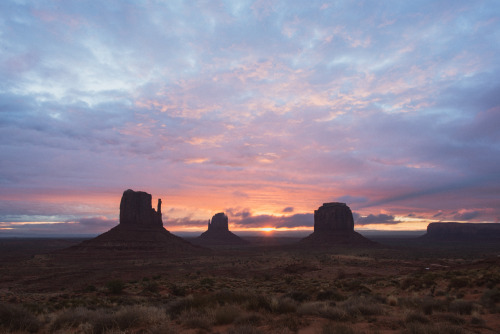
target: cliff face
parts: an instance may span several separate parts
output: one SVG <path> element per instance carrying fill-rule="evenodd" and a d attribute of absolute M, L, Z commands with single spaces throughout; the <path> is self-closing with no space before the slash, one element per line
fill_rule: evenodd
<path fill-rule="evenodd" d="M 327 233 L 337 231 L 354 231 L 354 222 L 352 213 L 349 207 L 344 203 L 335 202 L 331 203 L 325 203 L 320 207 L 314 211 L 314 232 L 322 233 L 325 232 Z"/>
<path fill-rule="evenodd" d="M 210 221 L 209 219 L 208 226 L 208 230 L 206 231 L 229 231 L 228 224 L 228 217 L 222 212 L 214 215 Z"/>
<path fill-rule="evenodd" d="M 242 244 L 246 244 L 246 241 L 240 238 L 240 237 L 229 231 L 228 224 L 228 217 L 222 212 L 214 215 L 211 220 L 208 221 L 208 229 L 197 238 L 193 241 L 196 243 L 201 245 L 212 246 L 237 245 Z"/>
<path fill-rule="evenodd" d="M 465 241 L 468 240 L 472 241 L 479 240 L 500 240 L 500 223 L 468 223 L 446 222 L 440 222 L 438 223 L 430 223 L 427 228 L 427 233 L 422 238 L 426 239 L 441 240 L 461 240 Z"/>
<path fill-rule="evenodd" d="M 306 238 L 302 239 L 302 243 L 318 246 L 333 246 L 337 245 L 348 246 L 368 246 L 376 244 L 354 231 L 354 221 L 351 209 L 344 203 L 332 202 L 334 203 L 325 203 L 314 212 L 314 232 Z"/>
<path fill-rule="evenodd" d="M 131 227 L 141 227 L 145 228 L 150 227 L 161 227 L 163 226 L 161 210 L 161 199 L 158 200 L 157 212 L 152 207 L 152 196 L 146 192 L 129 190 L 124 191 L 120 204 L 120 225 Z"/>

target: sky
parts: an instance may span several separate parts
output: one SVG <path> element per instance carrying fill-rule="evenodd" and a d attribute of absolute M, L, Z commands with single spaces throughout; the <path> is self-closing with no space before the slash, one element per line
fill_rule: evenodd
<path fill-rule="evenodd" d="M 314 210 L 326 202 L 344 202 L 353 210 L 356 230 L 424 230 L 430 221 L 500 222 L 500 1 L 486 1 L 290 1 L 187 1 L 171 0 L 43 1 L 5 0 L 0 2 L 0 234 L 17 233 L 101 233 L 118 224 L 120 198 L 125 189 L 142 190 L 162 199 L 163 223 L 169 231 L 203 231 L 214 213 L 226 212 L 232 231 L 312 229 Z"/>

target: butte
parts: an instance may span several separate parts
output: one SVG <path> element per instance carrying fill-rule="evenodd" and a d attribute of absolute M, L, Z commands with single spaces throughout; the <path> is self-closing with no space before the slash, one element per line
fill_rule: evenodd
<path fill-rule="evenodd" d="M 345 203 L 334 202 L 330 203 L 325 203 L 314 212 L 314 232 L 307 237 L 301 240 L 301 244 L 321 247 L 340 246 L 358 246 L 363 247 L 377 245 L 374 242 L 366 238 L 354 230 L 354 221 L 351 209 Z"/>
<path fill-rule="evenodd" d="M 122 253 L 127 253 L 131 252 L 138 254 L 145 252 L 158 252 L 167 255 L 191 253 L 200 252 L 202 248 L 198 247 L 179 237 L 174 235 L 163 227 L 161 208 L 161 199 L 158 199 L 157 211 L 152 206 L 152 196 L 145 192 L 128 189 L 123 193 L 120 204 L 120 219 L 119 224 L 108 231 L 92 239 L 85 241 L 69 249 L 79 252 L 102 252 L 103 254 Z"/>
<path fill-rule="evenodd" d="M 222 212 L 214 215 L 211 220 L 208 221 L 208 229 L 192 242 L 205 246 L 229 246 L 244 245 L 248 243 L 241 238 L 230 231 L 228 225 L 228 217 Z"/>

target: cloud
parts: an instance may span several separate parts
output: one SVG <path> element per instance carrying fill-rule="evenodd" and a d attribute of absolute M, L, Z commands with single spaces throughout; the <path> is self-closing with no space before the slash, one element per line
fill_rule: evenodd
<path fill-rule="evenodd" d="M 292 225 L 301 223 L 283 220 L 281 213 L 311 212 L 323 202 L 335 199 L 347 203 L 366 217 L 371 212 L 389 212 L 400 217 L 412 212 L 429 218 L 441 210 L 450 218 L 463 207 L 484 212 L 471 220 L 494 221 L 499 218 L 494 204 L 498 202 L 500 153 L 498 125 L 500 104 L 498 79 L 500 46 L 496 41 L 500 5 L 491 3 L 485 12 L 481 3 L 465 2 L 449 7 L 445 1 L 422 6 L 409 2 L 397 6 L 376 2 L 360 7 L 349 2 L 326 6 L 312 2 L 232 3 L 225 4 L 153 2 L 127 5 L 111 0 L 102 5 L 60 3 L 56 8 L 42 3 L 0 3 L 5 19 L 0 46 L 0 148 L 3 156 L 0 166 L 0 220 L 13 222 L 78 220 L 82 217 L 117 215 L 116 197 L 126 188 L 144 189 L 167 196 L 176 212 L 197 212 L 198 217 L 217 208 L 249 208 L 232 212 L 232 217 Z M 107 199 L 99 202 L 86 195 L 69 207 L 61 198 L 82 196 L 83 192 Z M 172 224 L 180 226 L 184 217 L 172 215 Z M 253 216 L 250 212 L 269 212 L 269 216 Z"/>
<path fill-rule="evenodd" d="M 295 211 L 294 210 L 294 208 L 292 207 L 285 207 L 282 211 L 283 213 L 287 213 Z"/>
<path fill-rule="evenodd" d="M 250 215 L 232 223 L 242 228 L 245 227 L 266 227 L 283 228 L 306 227 L 312 227 L 314 224 L 314 219 L 313 214 L 305 213 L 306 214 L 295 214 L 291 216 L 258 215 L 254 216 Z"/>
<path fill-rule="evenodd" d="M 360 216 L 356 217 L 355 222 L 356 225 L 360 225 L 379 224 L 398 224 L 402 222 L 395 220 L 395 217 L 391 215 L 383 214 L 374 215 L 372 214 L 368 214 L 370 215 L 364 217 Z"/>
<path fill-rule="evenodd" d="M 4 222 L 0 222 L 0 230 L 8 234 L 35 234 L 58 235 L 90 234 L 100 234 L 107 231 L 118 224 L 118 220 L 111 220 L 104 217 L 90 217 L 86 218 L 82 218 L 76 221 L 70 221 L 58 223 L 16 223 L 12 224 Z"/>

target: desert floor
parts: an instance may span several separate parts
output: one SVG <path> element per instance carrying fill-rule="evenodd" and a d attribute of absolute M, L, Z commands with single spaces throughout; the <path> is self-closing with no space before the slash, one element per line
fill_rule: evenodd
<path fill-rule="evenodd" d="M 298 247 L 293 239 L 248 238 L 252 246 L 202 251 L 199 255 L 176 255 L 163 252 L 141 253 L 122 251 L 76 253 L 59 251 L 82 241 L 77 239 L 0 239 L 0 332 L 17 333 L 31 332 L 54 333 L 326 333 L 500 333 L 500 245 L 483 243 L 442 243 L 431 245 L 408 239 L 379 237 L 377 248 L 324 247 L 320 249 Z"/>

